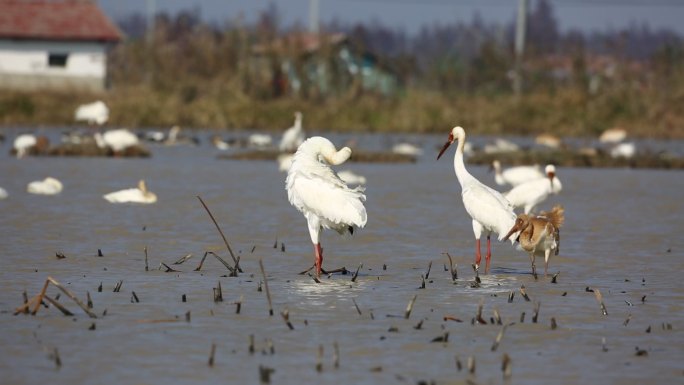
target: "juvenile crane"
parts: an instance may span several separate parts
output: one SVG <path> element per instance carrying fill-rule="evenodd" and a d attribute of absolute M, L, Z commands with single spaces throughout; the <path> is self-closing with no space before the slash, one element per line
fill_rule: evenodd
<path fill-rule="evenodd" d="M 538 215 L 519 214 L 515 222 L 515 224 L 503 239 L 508 239 L 515 233 L 519 233 L 517 240 L 520 242 L 520 247 L 529 253 L 532 269 L 532 274 L 536 275 L 535 257 L 544 255 L 545 261 L 544 275 L 546 276 L 548 271 L 548 262 L 553 250 L 555 255 L 559 255 L 560 239 L 559 231 L 564 221 L 564 208 L 558 204 L 549 212 L 542 212 Z"/>

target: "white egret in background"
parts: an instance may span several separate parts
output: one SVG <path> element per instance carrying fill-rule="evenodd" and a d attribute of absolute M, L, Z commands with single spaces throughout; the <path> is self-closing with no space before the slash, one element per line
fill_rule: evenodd
<path fill-rule="evenodd" d="M 516 208 L 524 207 L 524 214 L 530 213 L 535 206 L 547 199 L 550 194 L 559 194 L 562 190 L 562 185 L 556 174 L 556 170 L 554 165 L 547 165 L 545 169 L 546 176 L 535 180 L 526 182 L 515 187 L 504 195 L 507 200 Z"/>
<path fill-rule="evenodd" d="M 516 221 L 516 216 L 510 203 L 497 191 L 483 184 L 468 172 L 464 163 L 464 148 L 466 137 L 465 131 L 462 127 L 458 126 L 452 129 L 446 142 L 436 158 L 439 159 L 449 146 L 456 141 L 459 141 L 454 158 L 454 167 L 457 178 L 461 186 L 463 203 L 466 210 L 472 219 L 473 232 L 476 240 L 475 262 L 474 266 L 477 271 L 481 263 L 480 240 L 483 231 L 487 236 L 487 247 L 485 273 L 488 273 L 490 268 L 491 250 L 490 237 L 492 232 L 497 233 L 500 241 Z"/>
<path fill-rule="evenodd" d="M 98 100 L 98 101 L 91 103 L 78 106 L 75 112 L 75 121 L 85 121 L 89 124 L 93 124 L 102 125 L 108 121 L 109 115 L 109 109 L 104 102 Z"/>
<path fill-rule="evenodd" d="M 495 180 L 498 185 L 507 185 L 516 186 L 531 180 L 535 180 L 544 177 L 544 174 L 539 166 L 540 165 L 522 166 L 511 167 L 504 170 L 502 169 L 501 164 L 497 159 L 492 162 L 492 168 L 495 173 Z"/>
<path fill-rule="evenodd" d="M 106 194 L 102 197 L 110 203 L 132 203 L 151 204 L 157 202 L 157 195 L 148 190 L 144 181 L 145 180 L 140 180 L 137 188 L 131 188 L 117 191 Z"/>
<path fill-rule="evenodd" d="M 392 152 L 398 154 L 415 156 L 419 156 L 423 154 L 422 148 L 413 144 L 409 143 L 397 143 L 392 148 Z"/>
<path fill-rule="evenodd" d="M 27 192 L 32 194 L 45 195 L 54 195 L 60 193 L 63 189 L 63 185 L 58 179 L 51 177 L 47 177 L 43 180 L 30 182 L 27 186 Z"/>
<path fill-rule="evenodd" d="M 9 195 L 5 189 L 1 187 L 0 188 L 0 199 L 6 199 Z"/>
<path fill-rule="evenodd" d="M 279 171 L 283 172 L 287 172 L 291 166 L 294 155 L 290 153 L 284 153 L 278 155 L 277 160 L 279 167 Z"/>
<path fill-rule="evenodd" d="M 31 134 L 21 134 L 15 138 L 13 143 L 13 147 L 16 153 L 16 158 L 21 158 L 28 154 L 31 149 L 32 148 L 37 145 L 37 139 L 35 135 Z"/>
<path fill-rule="evenodd" d="M 350 170 L 342 170 L 337 173 L 338 177 L 346 183 L 350 185 L 365 185 L 367 180 L 365 176 L 356 173 Z"/>
<path fill-rule="evenodd" d="M 602 143 L 618 143 L 624 140 L 627 136 L 627 131 L 621 128 L 618 127 L 609 129 L 603 131 L 598 140 Z"/>
<path fill-rule="evenodd" d="M 299 147 L 295 154 L 286 179 L 286 188 L 290 203 L 304 215 L 307 221 L 310 238 L 313 244 L 315 257 L 314 266 L 317 276 L 322 272 L 327 273 L 322 269 L 323 253 L 319 238 L 322 229 L 332 229 L 341 234 L 353 234 L 354 228 L 363 228 L 367 221 L 367 214 L 363 203 L 366 199 L 363 187 L 349 188 L 329 166 L 343 164 L 351 156 L 351 148 L 345 147 L 337 151 L 335 147 L 328 139 L 321 137 L 312 137 L 303 142 Z"/>
<path fill-rule="evenodd" d="M 103 148 L 110 148 L 117 155 L 129 147 L 139 145 L 139 139 L 137 136 L 127 129 L 114 129 L 112 130 L 108 130 L 103 134 L 95 133 L 94 137 L 98 147 Z"/>
<path fill-rule="evenodd" d="M 610 150 L 610 154 L 612 158 L 621 158 L 630 159 L 634 157 L 636 153 L 636 144 L 632 142 L 624 142 L 616 145 Z"/>
<path fill-rule="evenodd" d="M 298 111 L 294 113 L 295 119 L 294 125 L 286 130 L 283 135 L 279 145 L 279 150 L 291 152 L 296 151 L 298 147 L 302 144 L 305 139 L 305 133 L 302 127 L 302 120 L 303 116 L 301 112 Z"/>
<path fill-rule="evenodd" d="M 252 147 L 257 147 L 257 148 L 261 147 L 261 148 L 270 146 L 272 143 L 272 139 L 271 135 L 255 133 L 256 134 L 251 134 L 248 138 L 248 145 Z"/>
<path fill-rule="evenodd" d="M 508 239 L 513 234 L 519 232 L 517 239 L 520 243 L 520 248 L 529 253 L 532 269 L 532 274 L 536 275 L 535 257 L 543 255 L 545 259 L 545 265 L 544 274 L 546 277 L 548 270 L 548 263 L 552 251 L 558 256 L 560 244 L 560 236 L 559 232 L 564 220 L 564 210 L 562 206 L 557 205 L 549 212 L 542 212 L 538 215 L 519 214 L 514 225 L 504 239 Z"/>

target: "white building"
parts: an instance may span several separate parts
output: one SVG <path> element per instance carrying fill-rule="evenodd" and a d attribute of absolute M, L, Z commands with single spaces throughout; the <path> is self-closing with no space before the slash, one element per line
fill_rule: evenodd
<path fill-rule="evenodd" d="M 83 88 L 97 90 L 105 88 L 107 75 L 106 58 L 108 47 L 122 39 L 122 33 L 106 16 L 95 2 L 86 0 L 0 0 L 0 89 L 73 88 Z"/>

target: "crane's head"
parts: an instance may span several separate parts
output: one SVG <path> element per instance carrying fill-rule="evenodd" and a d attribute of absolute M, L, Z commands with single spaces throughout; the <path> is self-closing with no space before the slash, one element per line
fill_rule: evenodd
<path fill-rule="evenodd" d="M 553 181 L 556 174 L 555 166 L 551 164 L 548 164 L 545 168 L 545 173 L 549 180 L 551 185 L 551 189 L 553 189 Z"/>
<path fill-rule="evenodd" d="M 518 233 L 518 239 L 521 232 L 525 230 L 530 224 L 530 219 L 529 215 L 525 214 L 519 214 L 517 217 L 513 227 L 509 231 L 506 235 L 502 240 L 505 241 L 509 239 L 513 234 Z"/>
<path fill-rule="evenodd" d="M 436 159 L 439 159 L 449 146 L 457 140 L 463 142 L 465 139 L 465 131 L 461 126 L 456 126 L 451 130 L 447 141 L 439 153 Z"/>

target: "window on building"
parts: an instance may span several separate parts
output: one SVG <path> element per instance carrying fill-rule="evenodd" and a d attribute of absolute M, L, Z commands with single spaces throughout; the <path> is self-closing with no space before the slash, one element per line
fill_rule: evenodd
<path fill-rule="evenodd" d="M 68 54 L 64 53 L 49 53 L 48 60 L 48 66 L 51 67 L 66 67 L 67 60 L 68 58 Z"/>

